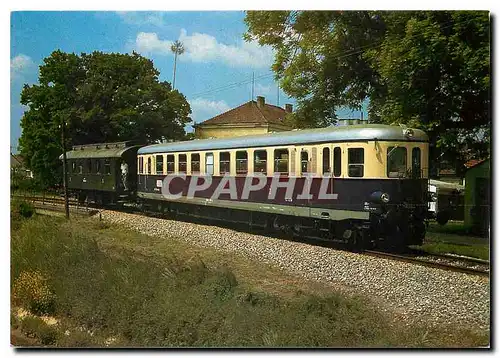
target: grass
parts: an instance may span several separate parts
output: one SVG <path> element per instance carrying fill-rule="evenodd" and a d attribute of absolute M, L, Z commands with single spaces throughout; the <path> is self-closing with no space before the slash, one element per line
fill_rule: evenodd
<path fill-rule="evenodd" d="M 450 253 L 478 258 L 486 260 L 489 260 L 490 250 L 489 239 L 471 235 L 471 228 L 464 225 L 463 222 L 451 222 L 442 226 L 435 223 L 430 223 L 423 246 L 416 246 L 419 248 L 430 253 Z"/>
<path fill-rule="evenodd" d="M 439 347 L 445 346 L 460 347 L 488 345 L 489 339 L 486 333 L 454 327 L 428 328 L 400 324 L 391 316 L 376 309 L 372 302 L 363 297 L 344 294 L 330 287 L 288 276 L 277 269 L 239 256 L 210 249 L 194 247 L 170 238 L 153 238 L 90 219 L 73 219 L 69 222 L 55 217 L 41 217 L 36 215 L 30 219 L 20 218 L 12 233 L 11 258 L 11 281 L 14 285 L 24 273 L 36 272 L 42 275 L 55 301 L 50 313 L 62 320 L 52 346 L 69 346 L 226 347 Z"/>

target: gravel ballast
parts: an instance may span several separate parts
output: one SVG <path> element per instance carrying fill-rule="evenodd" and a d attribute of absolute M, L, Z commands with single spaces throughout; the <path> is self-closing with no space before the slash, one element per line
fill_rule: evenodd
<path fill-rule="evenodd" d="M 339 289 L 374 299 L 381 309 L 393 311 L 399 318 L 411 323 L 424 322 L 429 325 L 451 324 L 480 329 L 489 329 L 490 313 L 490 290 L 488 278 L 369 256 L 302 243 L 266 237 L 237 231 L 225 228 L 150 217 L 134 214 L 103 210 L 101 214 L 103 220 L 152 236 L 169 237 L 203 247 L 210 247 L 243 255 L 279 267 L 287 272 L 311 280 L 327 283 Z"/>

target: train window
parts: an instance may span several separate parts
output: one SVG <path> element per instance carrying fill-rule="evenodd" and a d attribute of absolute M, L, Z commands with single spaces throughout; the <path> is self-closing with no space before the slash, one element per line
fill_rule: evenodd
<path fill-rule="evenodd" d="M 416 178 L 420 178 L 422 176 L 421 173 L 421 152 L 420 148 L 416 147 L 412 149 L 412 177 Z"/>
<path fill-rule="evenodd" d="M 151 161 L 151 157 L 148 157 L 147 162 L 147 174 L 151 174 L 151 169 L 152 171 L 151 165 L 152 167 L 151 163 L 152 165 Z"/>
<path fill-rule="evenodd" d="M 404 147 L 393 146 L 387 148 L 387 176 L 391 178 L 397 178 L 401 176 L 405 176 L 407 168 L 407 149 Z"/>
<path fill-rule="evenodd" d="M 288 173 L 289 156 L 288 149 L 276 149 L 274 152 L 274 171 L 275 173 L 288 174 Z"/>
<path fill-rule="evenodd" d="M 167 174 L 169 173 L 173 173 L 175 169 L 175 163 L 174 161 L 175 159 L 173 154 L 168 154 L 166 158 L 166 162 Z"/>
<path fill-rule="evenodd" d="M 76 165 L 76 161 L 73 160 L 72 163 L 72 172 L 75 173 L 76 173 L 77 170 Z"/>
<path fill-rule="evenodd" d="M 141 155 L 141 157 L 139 157 L 139 165 L 138 163 L 139 169 L 139 173 L 142 174 L 143 172 L 144 163 L 144 159 Z"/>
<path fill-rule="evenodd" d="M 179 173 L 186 173 L 187 171 L 187 155 L 185 154 L 179 154 L 178 158 L 179 162 Z"/>
<path fill-rule="evenodd" d="M 163 169 L 164 165 L 163 160 L 163 155 L 156 155 L 156 174 L 163 174 Z"/>
<path fill-rule="evenodd" d="M 331 172 L 330 161 L 330 149 L 327 147 L 326 146 L 323 150 L 323 174 L 329 173 Z"/>
<path fill-rule="evenodd" d="M 301 173 L 308 173 L 310 170 L 309 154 L 306 150 L 302 150 L 304 151 L 301 151 Z"/>
<path fill-rule="evenodd" d="M 364 177 L 364 148 L 348 148 L 348 173 L 349 177 Z"/>
<path fill-rule="evenodd" d="M 83 162 L 81 159 L 78 164 L 79 172 L 79 174 L 83 174 Z"/>
<path fill-rule="evenodd" d="M 87 173 L 92 173 L 92 163 L 91 159 L 87 159 L 86 162 L 86 167 Z"/>
<path fill-rule="evenodd" d="M 101 161 L 99 160 L 97 160 L 95 161 L 96 165 L 96 173 L 99 174 L 101 173 Z"/>
<path fill-rule="evenodd" d="M 230 153 L 228 152 L 220 152 L 219 155 L 219 171 L 221 175 L 225 173 L 229 173 L 230 171 Z"/>
<path fill-rule="evenodd" d="M 258 150 L 254 152 L 254 172 L 256 173 L 267 174 L 267 151 L 265 150 Z"/>
<path fill-rule="evenodd" d="M 341 176 L 342 170 L 341 171 L 342 157 L 342 152 L 340 147 L 335 147 L 334 150 L 334 162 L 333 173 L 335 177 L 337 177 Z"/>
<path fill-rule="evenodd" d="M 109 175 L 111 174 L 110 159 L 105 159 L 104 162 L 104 174 Z M 142 172 L 142 166 L 140 165 L 140 172 Z M 142 163 L 142 158 L 140 158 L 140 164 L 143 164 Z"/>
<path fill-rule="evenodd" d="M 236 154 L 236 174 L 247 174 L 248 172 L 248 155 L 246 151 L 237 151 Z"/>
<path fill-rule="evenodd" d="M 194 173 L 199 173 L 200 171 L 200 154 L 198 153 L 193 153 L 195 154 L 191 154 L 191 172 Z"/>
<path fill-rule="evenodd" d="M 209 175 L 213 175 L 214 171 L 214 162 L 213 153 L 206 153 L 205 164 L 206 164 L 205 173 L 205 174 Z"/>

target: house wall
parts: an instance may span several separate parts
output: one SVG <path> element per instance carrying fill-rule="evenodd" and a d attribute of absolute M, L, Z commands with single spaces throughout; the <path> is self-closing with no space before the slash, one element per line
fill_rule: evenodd
<path fill-rule="evenodd" d="M 483 190 L 487 191 L 486 195 L 490 196 L 490 175 L 491 177 L 490 168 L 490 161 L 486 159 L 486 161 L 468 170 L 465 175 L 465 203 L 464 220 L 466 225 L 485 225 L 489 224 L 489 211 L 485 204 L 481 205 L 478 191 Z M 476 218 L 472 215 L 474 210 L 478 210 L 482 206 L 484 212 L 476 214 Z M 478 187 L 478 181 L 483 187 Z M 491 206 L 491 202 L 488 201 L 487 205 Z"/>
<path fill-rule="evenodd" d="M 256 125 L 250 124 L 247 126 L 234 126 L 236 125 L 205 127 L 199 127 L 195 128 L 195 138 L 200 139 L 219 138 L 223 138 L 239 136 L 252 135 L 256 135 L 265 134 L 271 132 L 277 132 L 289 130 L 291 129 L 285 126 L 265 125 Z"/>

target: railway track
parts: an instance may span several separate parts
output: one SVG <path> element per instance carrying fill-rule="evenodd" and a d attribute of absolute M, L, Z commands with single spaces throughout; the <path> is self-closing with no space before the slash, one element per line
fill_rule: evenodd
<path fill-rule="evenodd" d="M 414 250 L 409 254 L 399 254 L 382 251 L 369 250 L 365 250 L 360 254 L 376 257 L 406 262 L 429 267 L 475 275 L 485 276 L 489 276 L 489 261 L 483 260 L 477 258 L 460 256 L 451 254 L 430 254 L 424 251 L 418 250 Z M 19 195 L 11 195 L 11 198 L 22 199 L 31 202 L 38 208 L 43 209 L 57 211 L 64 211 L 64 198 L 56 197 L 27 196 Z M 80 205 L 77 200 L 71 199 L 69 203 L 70 208 L 76 209 L 80 213 L 86 213 L 90 215 L 98 213 L 101 208 L 94 205 L 88 205 L 84 206 Z M 132 207 L 125 207 L 121 209 L 130 213 L 141 214 L 145 214 Z"/>
<path fill-rule="evenodd" d="M 441 255 L 427 254 L 424 256 L 417 257 L 410 255 L 399 254 L 370 250 L 364 250 L 363 254 L 375 257 L 383 258 L 416 264 L 424 266 L 464 273 L 482 276 L 490 276 L 489 267 L 489 263 L 482 260 L 481 268 L 477 268 L 478 265 L 476 261 L 475 269 L 466 264 L 469 260 L 464 260 L 465 264 L 452 264 L 448 262 L 437 261 L 444 257 L 449 258 L 449 255 Z M 460 262 L 457 258 L 455 262 Z M 466 258 L 470 259 L 474 258 Z"/>

